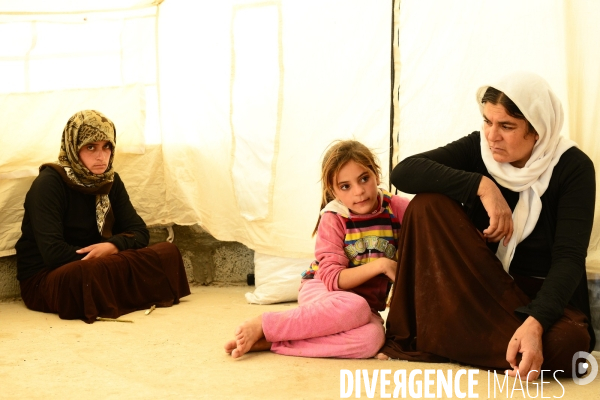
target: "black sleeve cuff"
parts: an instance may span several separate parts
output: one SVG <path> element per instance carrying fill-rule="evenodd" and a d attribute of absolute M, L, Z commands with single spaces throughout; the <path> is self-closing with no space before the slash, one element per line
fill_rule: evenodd
<path fill-rule="evenodd" d="M 528 308 L 528 306 L 523 306 L 515 309 L 515 314 L 519 317 L 524 321 L 529 316 L 531 316 L 537 320 L 542 326 L 544 332 L 547 332 L 554 323 L 555 321 L 549 319 L 544 317 L 543 315 Z"/>
<path fill-rule="evenodd" d="M 126 238 L 118 235 L 114 235 L 106 241 L 115 245 L 119 251 L 123 251 L 127 249 L 128 249 L 127 243 L 126 242 Z"/>

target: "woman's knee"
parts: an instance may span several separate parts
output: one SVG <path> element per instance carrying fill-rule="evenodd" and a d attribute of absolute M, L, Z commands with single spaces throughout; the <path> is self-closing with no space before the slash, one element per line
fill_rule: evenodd
<path fill-rule="evenodd" d="M 156 253 L 159 257 L 164 258 L 170 258 L 181 259 L 181 255 L 179 249 L 175 244 L 168 242 L 160 242 L 150 246 L 144 249 L 150 249 Z M 143 249 L 137 249 L 140 250 L 145 250 Z"/>
<path fill-rule="evenodd" d="M 572 371 L 572 363 L 573 357 L 577 352 L 584 351 L 588 352 L 591 339 L 586 325 L 569 319 L 563 318 L 554 325 L 551 328 L 543 338 L 544 358 L 543 369 L 554 370 L 552 371 L 562 370 L 564 374 L 571 375 Z"/>
<path fill-rule="evenodd" d="M 412 208 L 413 212 L 427 212 L 431 210 L 447 209 L 450 207 L 457 207 L 459 204 L 447 196 L 442 194 L 436 193 L 420 193 L 413 198 L 409 204 L 409 207 Z"/>

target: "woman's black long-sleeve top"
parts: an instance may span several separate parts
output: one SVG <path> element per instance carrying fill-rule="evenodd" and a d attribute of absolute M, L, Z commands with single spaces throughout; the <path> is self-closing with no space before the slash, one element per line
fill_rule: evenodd
<path fill-rule="evenodd" d="M 554 169 L 546 192 L 541 196 L 542 210 L 535 228 L 529 236 L 517 245 L 508 273 L 520 275 L 545 278 L 543 285 L 531 303 L 514 311 L 535 317 L 546 331 L 563 314 L 565 305 L 570 304 L 587 315 L 593 348 L 595 340 L 591 322 L 585 263 L 593 222 L 596 190 L 594 165 L 587 155 L 577 148 L 573 147 L 563 153 Z M 467 214 L 477 228 L 482 231 L 489 226 L 489 217 L 478 196 L 477 192 L 482 176 L 486 176 L 496 183 L 509 206 L 513 211 L 520 194 L 500 186 L 488 172 L 481 156 L 479 131 L 469 135 L 442 147 L 406 158 L 393 169 L 391 180 L 395 187 L 406 193 L 434 192 L 444 194 L 462 204 Z M 487 243 L 493 252 L 497 251 L 498 243 Z"/>
<path fill-rule="evenodd" d="M 44 168 L 34 181 L 26 196 L 24 207 L 25 211 L 21 229 L 23 234 L 15 246 L 17 253 L 17 279 L 21 281 L 31 277 L 44 269 L 54 269 L 73 261 L 80 260 L 86 254 L 77 254 L 76 250 L 94 244 L 106 241 L 114 244 L 119 251 L 142 248 L 148 245 L 149 233 L 143 220 L 133 208 L 124 185 L 118 174 L 114 173 L 114 181 L 108 195 L 115 220 L 112 229 L 113 236 L 108 239 L 103 239 L 98 230 L 96 220 L 95 195 L 81 193 L 69 187 L 57 172 L 51 168 Z"/>

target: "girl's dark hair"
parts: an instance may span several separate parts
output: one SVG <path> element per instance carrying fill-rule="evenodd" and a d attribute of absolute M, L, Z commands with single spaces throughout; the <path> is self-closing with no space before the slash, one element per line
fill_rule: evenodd
<path fill-rule="evenodd" d="M 536 133 L 535 129 L 532 125 L 513 101 L 504 93 L 490 86 L 488 87 L 481 100 L 481 103 L 484 104 L 488 102 L 495 105 L 500 105 L 504 107 L 508 115 L 514 118 L 521 119 L 527 121 L 528 125 L 528 133 Z"/>
<path fill-rule="evenodd" d="M 368 169 L 379 179 L 381 175 L 381 170 L 375 156 L 372 151 L 363 144 L 355 140 L 340 140 L 333 143 L 329 149 L 325 153 L 322 163 L 321 173 L 322 191 L 322 198 L 320 210 L 324 208 L 329 202 L 335 199 L 333 188 L 338 173 L 343 166 L 350 161 L 354 161 Z M 321 217 L 320 214 L 317 223 L 313 232 L 313 237 L 317 232 Z"/>

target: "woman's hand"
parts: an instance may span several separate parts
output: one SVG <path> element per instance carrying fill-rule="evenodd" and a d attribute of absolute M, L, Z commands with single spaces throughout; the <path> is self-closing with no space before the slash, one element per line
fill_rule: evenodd
<path fill-rule="evenodd" d="M 507 370 L 506 373 L 510 376 L 515 377 L 518 372 L 521 379 L 525 379 L 529 381 L 535 380 L 539 377 L 543 360 L 542 341 L 543 328 L 539 322 L 533 317 L 529 316 L 525 321 L 515 332 L 508 345 L 506 359 L 511 366 L 512 370 Z M 517 354 L 521 353 L 521 360 L 517 365 Z"/>
<path fill-rule="evenodd" d="M 102 242 L 104 243 L 99 243 L 88 246 L 80 249 L 75 252 L 81 254 L 87 253 L 87 255 L 81 259 L 86 260 L 105 256 L 118 253 L 118 248 L 114 244 L 107 242 Z"/>
<path fill-rule="evenodd" d="M 490 224 L 488 228 L 483 231 L 484 236 L 488 242 L 499 242 L 504 238 L 503 243 L 506 247 L 513 233 L 513 227 L 512 212 L 506 201 L 502 195 L 499 189 L 493 181 L 487 177 L 483 176 L 481 180 L 477 194 L 479 197 L 490 219 Z"/>

